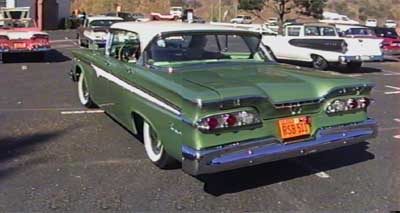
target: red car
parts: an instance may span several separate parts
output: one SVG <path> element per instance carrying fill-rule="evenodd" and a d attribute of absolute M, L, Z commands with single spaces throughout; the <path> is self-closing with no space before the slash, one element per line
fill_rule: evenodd
<path fill-rule="evenodd" d="M 383 44 L 383 49 L 385 54 L 393 55 L 397 55 L 400 54 L 400 38 L 395 29 L 393 28 L 371 28 L 374 32 L 377 37 L 383 39 L 384 39 Z"/>
<path fill-rule="evenodd" d="M 37 57 L 43 59 L 46 52 L 50 50 L 49 38 L 48 34 L 40 30 L 32 19 L 4 19 L 0 20 L 0 54 L 16 53 L 29 52 L 34 52 Z"/>
<path fill-rule="evenodd" d="M 176 15 L 172 14 L 165 14 L 155 13 L 153 12 L 149 15 L 151 16 L 151 20 L 155 20 L 168 21 L 174 21 L 180 18 Z"/>

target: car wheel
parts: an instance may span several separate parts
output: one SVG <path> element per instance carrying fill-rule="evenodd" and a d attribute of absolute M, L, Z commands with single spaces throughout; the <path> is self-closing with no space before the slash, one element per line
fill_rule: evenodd
<path fill-rule="evenodd" d="M 362 62 L 351 62 L 347 63 L 347 68 L 351 69 L 349 70 L 352 71 L 358 71 L 360 70 L 362 66 Z"/>
<path fill-rule="evenodd" d="M 78 84 L 78 94 L 80 102 L 82 105 L 88 108 L 94 108 L 96 105 L 92 100 L 90 96 L 89 89 L 83 72 L 81 73 L 80 74 Z"/>
<path fill-rule="evenodd" d="M 329 66 L 329 63 L 321 56 L 320 56 L 317 55 L 312 57 L 313 61 L 312 62 L 314 68 L 320 70 L 327 70 Z"/>
<path fill-rule="evenodd" d="M 165 150 L 161 140 L 158 136 L 155 130 L 145 121 L 144 120 L 143 127 L 143 138 L 145 150 L 148 157 L 155 165 L 162 169 L 165 169 L 170 167 L 177 161 L 168 155 L 168 154 Z"/>

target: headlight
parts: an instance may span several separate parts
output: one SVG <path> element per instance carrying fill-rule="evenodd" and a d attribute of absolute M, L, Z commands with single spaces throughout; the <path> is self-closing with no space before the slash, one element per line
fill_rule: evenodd
<path fill-rule="evenodd" d="M 352 111 L 361 110 L 365 109 L 370 105 L 371 101 L 369 98 L 368 98 L 362 97 L 364 98 L 358 98 L 342 99 L 338 99 L 331 102 L 328 106 L 326 110 L 328 114 L 340 113 Z"/>
<path fill-rule="evenodd" d="M 246 110 L 235 112 L 215 115 L 204 118 L 197 122 L 197 126 L 200 131 L 205 132 L 214 132 L 224 130 L 228 130 L 239 129 L 247 127 L 251 127 L 261 125 L 261 119 L 256 111 Z"/>

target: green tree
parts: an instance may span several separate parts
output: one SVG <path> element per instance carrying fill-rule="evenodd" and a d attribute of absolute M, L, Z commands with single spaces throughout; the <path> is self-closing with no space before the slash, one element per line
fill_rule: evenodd
<path fill-rule="evenodd" d="M 323 18 L 322 17 L 323 11 L 326 6 L 326 0 L 294 0 L 294 2 L 296 6 L 298 9 L 298 13 L 302 14 L 303 15 L 309 16 L 319 19 Z"/>

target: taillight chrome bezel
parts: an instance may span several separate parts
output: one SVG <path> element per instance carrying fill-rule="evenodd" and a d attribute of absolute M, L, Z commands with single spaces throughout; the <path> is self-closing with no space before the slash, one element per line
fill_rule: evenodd
<path fill-rule="evenodd" d="M 370 98 L 366 97 L 362 97 L 358 98 L 337 99 L 331 101 L 326 108 L 326 113 L 330 115 L 335 114 L 339 114 L 351 112 L 354 112 L 367 109 L 373 101 Z"/>
<path fill-rule="evenodd" d="M 201 132 L 206 133 L 217 133 L 227 131 L 237 131 L 247 129 L 254 129 L 262 126 L 262 122 L 258 112 L 254 110 L 242 110 L 240 111 L 228 112 L 214 115 L 205 117 L 196 122 L 196 126 Z"/>

